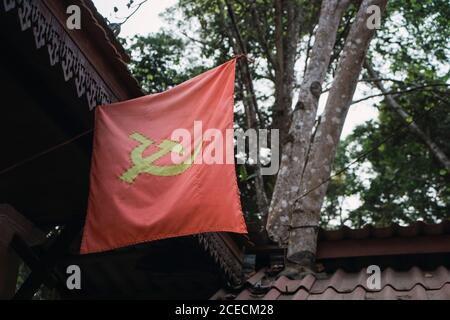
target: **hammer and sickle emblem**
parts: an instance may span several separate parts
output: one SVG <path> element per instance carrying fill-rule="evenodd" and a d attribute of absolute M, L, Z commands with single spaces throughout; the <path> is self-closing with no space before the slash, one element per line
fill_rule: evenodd
<path fill-rule="evenodd" d="M 202 143 L 200 142 L 194 151 L 192 155 L 183 162 L 179 164 L 160 166 L 154 164 L 154 162 L 171 152 L 174 152 L 182 155 L 184 152 L 183 146 L 177 142 L 170 140 L 163 140 L 158 145 L 159 150 L 152 154 L 146 157 L 143 157 L 143 152 L 154 143 L 154 142 L 143 135 L 139 133 L 132 133 L 129 137 L 134 140 L 138 141 L 140 144 L 131 151 L 132 166 L 120 176 L 120 179 L 130 184 L 132 184 L 137 177 L 142 173 L 145 173 L 157 176 L 173 176 L 178 175 L 186 171 L 190 167 L 192 166 L 194 160 L 202 148 Z"/>

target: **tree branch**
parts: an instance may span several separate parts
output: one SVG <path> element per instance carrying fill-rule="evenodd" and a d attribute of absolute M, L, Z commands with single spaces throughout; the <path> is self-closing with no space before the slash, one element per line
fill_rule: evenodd
<path fill-rule="evenodd" d="M 409 124 L 408 129 L 418 137 L 420 138 L 430 151 L 447 171 L 450 172 L 450 159 L 436 143 L 424 132 L 412 118 L 401 106 L 395 99 L 393 95 L 389 93 L 380 80 L 374 82 L 377 88 L 385 95 L 387 104 L 405 123 Z M 374 78 L 378 78 L 378 75 L 369 61 L 366 61 L 364 65 L 370 76 Z"/>
<path fill-rule="evenodd" d="M 127 16 L 119 19 L 123 19 L 123 21 L 117 24 L 121 25 L 120 26 L 127 22 L 140 8 L 141 6 L 147 2 L 149 1 L 147 0 L 143 0 L 135 6 L 134 7 L 135 9 Z"/>
<path fill-rule="evenodd" d="M 251 9 L 253 20 L 253 24 L 255 28 L 257 31 L 257 35 L 261 46 L 265 54 L 271 68 L 269 68 L 269 73 L 273 80 L 275 79 L 274 75 L 270 70 L 276 68 L 274 55 L 270 47 L 267 39 L 265 36 L 265 32 L 261 28 L 260 24 L 262 23 L 256 8 L 255 1 L 253 1 L 251 5 Z"/>
<path fill-rule="evenodd" d="M 449 87 L 450 85 L 448 84 L 429 84 L 427 85 L 423 85 L 404 90 L 396 91 L 388 91 L 377 94 L 371 95 L 351 102 L 352 105 L 375 97 L 385 96 L 390 95 L 394 96 L 396 95 L 409 93 L 417 91 L 423 89 L 435 87 Z M 423 91 L 427 91 L 429 90 L 425 90 Z"/>
<path fill-rule="evenodd" d="M 208 43 L 199 39 L 194 38 L 188 35 L 185 31 L 181 30 L 179 30 L 180 33 L 187 38 L 192 41 L 200 44 L 207 47 Z"/>
<path fill-rule="evenodd" d="M 258 107 L 252 79 L 247 59 L 241 59 L 241 74 L 247 91 L 250 96 L 250 103 L 246 109 L 247 119 L 249 128 L 257 129 L 261 128 L 262 120 L 258 112 Z M 264 181 L 261 172 L 259 160 L 256 165 L 256 170 L 255 185 L 258 207 L 264 217 L 263 222 L 267 218 L 269 204 L 264 186 Z M 239 47 L 234 49 L 237 53 L 246 54 L 246 49 L 244 44 L 238 27 L 236 23 L 235 15 L 232 7 L 228 0 L 225 1 L 227 8 L 228 14 L 230 18 L 234 32 L 234 37 L 237 41 Z M 223 9 L 219 0 L 218 2 L 221 11 L 223 12 Z"/>

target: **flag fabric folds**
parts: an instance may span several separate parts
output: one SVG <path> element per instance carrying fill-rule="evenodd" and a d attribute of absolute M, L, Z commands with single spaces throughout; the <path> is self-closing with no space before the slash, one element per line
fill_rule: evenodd
<path fill-rule="evenodd" d="M 224 232 L 247 233 L 241 209 L 234 164 L 203 161 L 205 149 L 223 152 L 225 157 L 234 156 L 234 150 L 229 141 L 225 143 L 214 143 L 220 133 L 224 138 L 233 127 L 234 85 L 236 58 L 225 63 L 164 92 L 150 95 L 127 101 L 96 107 L 95 117 L 94 143 L 91 167 L 88 209 L 80 251 L 83 254 L 103 251 L 154 240 L 210 232 Z M 209 130 L 215 134 L 206 137 L 201 134 Z"/>

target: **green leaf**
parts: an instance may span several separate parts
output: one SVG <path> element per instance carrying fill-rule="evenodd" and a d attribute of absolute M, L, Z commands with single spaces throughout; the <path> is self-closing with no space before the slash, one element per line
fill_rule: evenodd
<path fill-rule="evenodd" d="M 239 177 L 241 181 L 246 181 L 248 177 L 247 171 L 245 167 L 245 165 L 241 165 L 239 169 Z"/>

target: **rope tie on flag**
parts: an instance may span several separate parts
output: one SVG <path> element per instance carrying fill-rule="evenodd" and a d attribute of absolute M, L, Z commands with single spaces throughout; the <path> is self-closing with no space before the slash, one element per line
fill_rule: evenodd
<path fill-rule="evenodd" d="M 238 60 L 242 58 L 246 60 L 248 62 L 253 63 L 254 61 L 254 60 L 248 57 L 247 54 L 241 53 L 240 54 L 236 54 L 231 58 L 234 59 Z"/>

